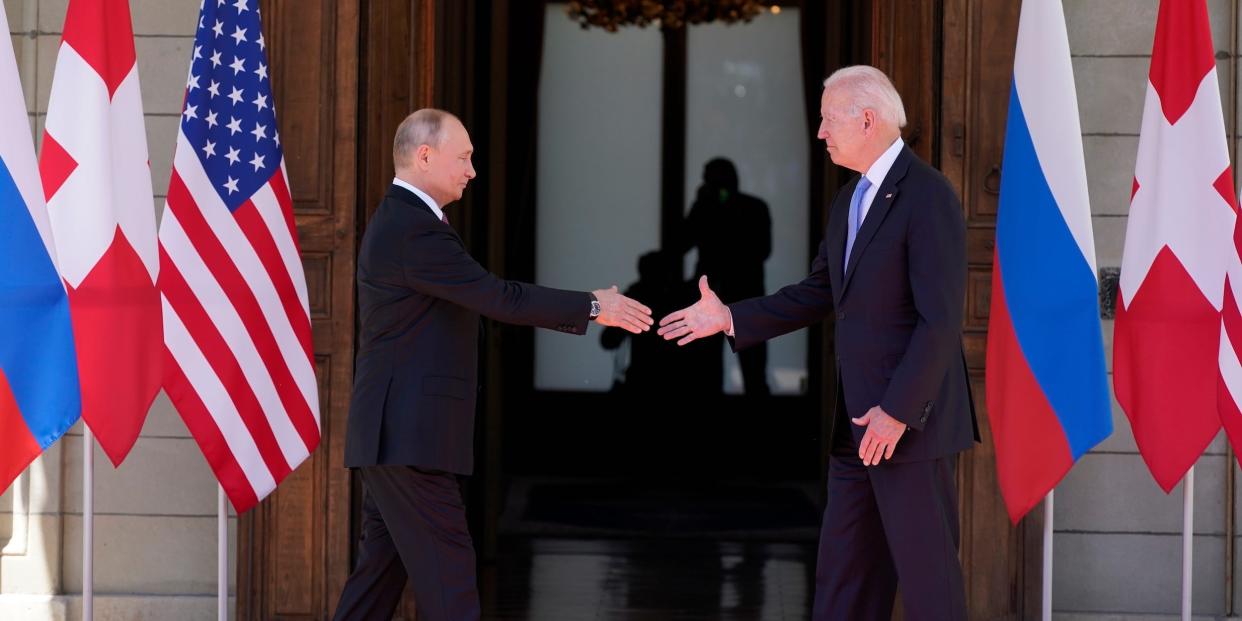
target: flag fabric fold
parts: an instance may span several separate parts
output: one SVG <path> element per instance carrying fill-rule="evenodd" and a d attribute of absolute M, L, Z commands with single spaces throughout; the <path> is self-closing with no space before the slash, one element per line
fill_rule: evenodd
<path fill-rule="evenodd" d="M 1237 221 L 1230 165 L 1208 14 L 1204 0 L 1161 0 L 1157 19 L 1121 270 L 1114 342 L 1114 382 L 1117 399 L 1132 425 L 1137 446 L 1158 485 L 1169 493 L 1220 431 L 1222 405 L 1233 377 L 1223 359 L 1233 351 L 1221 321 L 1234 325 L 1225 292 L 1226 268 L 1238 253 L 1233 239 Z"/>
<path fill-rule="evenodd" d="M 1063 9 L 1059 0 L 1027 0 L 1022 4 L 1006 133 L 996 235 L 988 338 L 986 399 L 996 453 L 998 478 L 1011 520 L 1016 523 L 1062 480 L 1074 462 L 1113 431 L 1099 310 L 1095 254 L 1078 110 Z"/>
<path fill-rule="evenodd" d="M 67 288 L 75 338 L 82 395 L 82 417 L 113 464 L 119 466 L 136 441 L 161 382 L 162 346 L 160 304 L 155 286 L 158 255 L 153 194 L 132 27 L 128 0 L 69 0 L 51 88 L 39 164 L 58 260 Z"/>
<path fill-rule="evenodd" d="M 57 257 L 40 183 L 30 125 L 11 40 L 0 42 L 0 124 L 7 128 L 0 136 L 0 493 L 4 492 L 21 472 L 78 420 L 81 409 L 78 372 L 68 297 L 57 266 Z M 10 32 L 4 7 L 0 4 L 0 32 Z"/>

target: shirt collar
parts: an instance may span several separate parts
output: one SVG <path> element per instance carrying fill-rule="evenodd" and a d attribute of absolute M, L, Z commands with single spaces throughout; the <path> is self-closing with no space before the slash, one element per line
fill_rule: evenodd
<path fill-rule="evenodd" d="M 407 182 L 399 178 L 394 177 L 393 184 L 411 191 L 428 205 L 439 219 L 444 220 L 444 214 L 441 208 L 427 193 Z"/>
<path fill-rule="evenodd" d="M 874 188 L 878 188 L 884 180 L 895 161 L 905 145 L 903 139 L 899 136 L 889 147 L 872 165 L 867 171 L 865 175 Z"/>

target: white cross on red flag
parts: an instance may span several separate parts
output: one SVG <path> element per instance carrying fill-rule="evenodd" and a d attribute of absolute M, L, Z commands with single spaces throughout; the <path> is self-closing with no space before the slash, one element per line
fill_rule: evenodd
<path fill-rule="evenodd" d="M 82 416 L 115 466 L 120 464 L 135 443 L 160 384 L 162 363 L 160 304 L 156 287 L 158 257 L 153 196 L 133 34 L 127 0 L 70 0 L 50 94 L 39 166 L 61 273 L 67 285 L 82 391 Z"/>
<path fill-rule="evenodd" d="M 1168 493 L 1177 484 L 1221 429 L 1218 395 L 1226 266 L 1237 254 L 1232 237 L 1237 218 L 1220 95 L 1207 10 L 1204 0 L 1161 0 L 1156 28 L 1121 272 L 1114 344 L 1114 377 L 1116 397 L 1131 423 L 1138 448 L 1158 484 Z"/>

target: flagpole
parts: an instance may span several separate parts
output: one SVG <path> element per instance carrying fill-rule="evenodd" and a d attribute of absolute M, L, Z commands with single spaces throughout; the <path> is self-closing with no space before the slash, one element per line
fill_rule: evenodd
<path fill-rule="evenodd" d="M 218 526 L 217 530 L 218 544 L 218 565 L 217 569 L 218 587 L 218 621 L 228 621 L 228 559 L 227 530 L 227 518 L 226 497 L 222 486 L 218 486 Z"/>
<path fill-rule="evenodd" d="M 93 617 L 93 441 L 93 435 L 89 427 L 83 424 L 83 518 L 82 531 L 83 535 L 82 580 L 82 621 L 91 621 Z"/>
<path fill-rule="evenodd" d="M 1184 480 L 1183 537 L 1182 595 L 1181 617 L 1183 621 L 1191 621 L 1192 570 L 1193 566 L 1193 507 L 1194 485 L 1194 466 L 1192 466 L 1187 473 Z"/>
<path fill-rule="evenodd" d="M 1052 621 L 1052 590 L 1053 568 L 1053 545 L 1054 491 L 1050 490 L 1045 499 L 1044 532 L 1043 539 L 1043 568 L 1041 617 L 1043 621 Z"/>

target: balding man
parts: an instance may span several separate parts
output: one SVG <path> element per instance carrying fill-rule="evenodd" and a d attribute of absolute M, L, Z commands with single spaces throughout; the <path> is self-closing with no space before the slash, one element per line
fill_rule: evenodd
<path fill-rule="evenodd" d="M 874 67 L 858 66 L 838 70 L 824 82 L 819 133 L 833 162 L 860 173 L 839 192 L 831 206 L 824 240 L 808 277 L 771 295 L 724 306 L 702 278 L 700 302 L 661 320 L 660 334 L 683 343 L 724 331 L 738 350 L 821 321 L 835 314 L 837 407 L 831 434 L 827 505 L 821 530 L 813 620 L 889 620 L 899 585 L 906 620 L 953 620 L 966 619 L 964 584 L 957 552 L 959 537 L 955 475 L 955 456 L 979 439 L 960 337 L 966 278 L 965 228 L 960 202 L 948 181 L 906 147 L 899 134 L 906 117 L 900 97 L 886 76 Z"/>
<path fill-rule="evenodd" d="M 639 333 L 651 326 L 650 309 L 618 293 L 615 286 L 589 293 L 559 290 L 499 279 L 472 259 L 443 209 L 458 199 L 475 173 L 471 160 L 473 149 L 466 129 L 456 117 L 441 110 L 425 109 L 412 113 L 399 127 L 394 142 L 395 179 L 366 230 L 359 250 L 357 279 L 360 326 L 355 376 L 347 429 L 345 465 L 359 471 L 365 489 L 358 564 L 347 581 L 335 619 L 391 619 L 408 578 L 421 621 L 470 621 L 480 619 L 474 555 L 458 478 L 472 472 L 479 318 L 484 316 L 507 323 L 535 326 L 583 335 L 589 320 Z"/>

